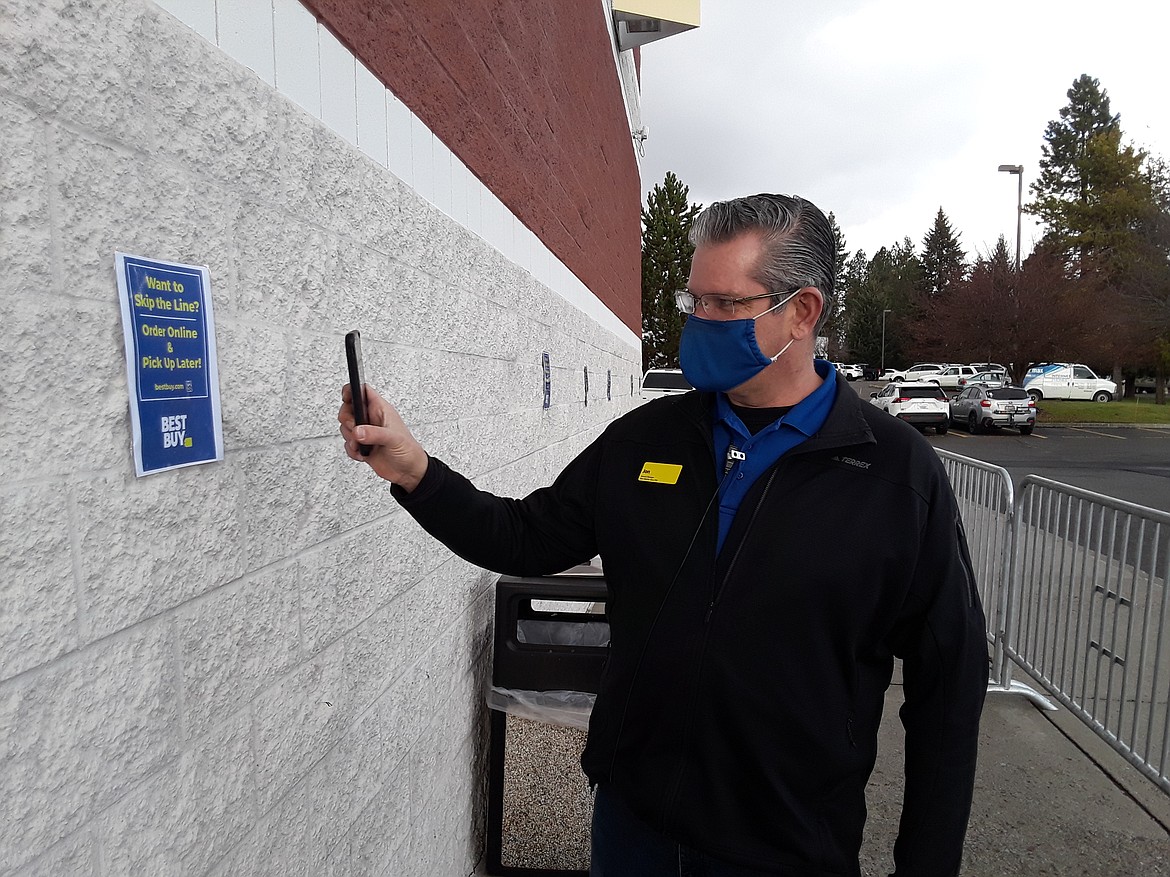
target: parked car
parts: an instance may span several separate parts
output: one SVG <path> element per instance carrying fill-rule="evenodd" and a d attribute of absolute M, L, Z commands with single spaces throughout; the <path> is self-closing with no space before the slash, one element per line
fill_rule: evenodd
<path fill-rule="evenodd" d="M 981 362 L 970 363 L 978 372 L 991 371 L 1007 372 L 1008 371 L 1007 367 L 999 363 Z"/>
<path fill-rule="evenodd" d="M 1011 385 L 1011 380 L 1005 371 L 997 370 L 979 372 L 969 378 L 960 379 L 959 384 L 960 388 L 976 385 L 987 387 L 1002 387 Z"/>
<path fill-rule="evenodd" d="M 693 389 L 680 369 L 648 369 L 643 378 L 641 388 L 641 397 L 647 399 L 667 395 L 684 393 Z"/>
<path fill-rule="evenodd" d="M 928 382 L 889 383 L 881 392 L 871 394 L 871 403 L 882 410 L 923 430 L 928 426 L 933 426 L 940 435 L 948 431 L 950 416 L 948 401 L 945 391 L 935 384 Z"/>
<path fill-rule="evenodd" d="M 1133 379 L 1134 392 L 1138 394 L 1150 394 L 1156 392 L 1156 378 L 1148 376 L 1142 376 Z"/>
<path fill-rule="evenodd" d="M 919 376 L 918 380 L 926 380 L 937 384 L 945 389 L 956 390 L 962 386 L 962 382 L 975 375 L 977 371 L 974 367 L 965 365 L 953 365 L 934 373 L 925 373 Z"/>
<path fill-rule="evenodd" d="M 918 381 L 922 375 L 940 371 L 946 368 L 946 364 L 936 363 L 919 363 L 903 370 L 893 370 L 893 374 L 889 378 L 889 380 L 896 381 Z"/>
<path fill-rule="evenodd" d="M 1041 363 L 1030 368 L 1025 377 L 1023 387 L 1034 400 L 1048 399 L 1110 401 L 1117 395 L 1117 385 L 1112 381 L 1098 377 L 1087 365 L 1073 363 Z"/>
<path fill-rule="evenodd" d="M 874 381 L 878 380 L 878 368 L 867 363 L 860 363 L 856 366 L 862 370 L 862 378 L 867 381 Z"/>
<path fill-rule="evenodd" d="M 950 421 L 964 425 L 973 434 L 992 428 L 1002 426 L 1019 429 L 1021 435 L 1030 435 L 1034 429 L 1036 418 L 1036 403 L 1022 387 L 989 387 L 971 384 L 950 402 Z"/>
<path fill-rule="evenodd" d="M 855 365 L 851 365 L 843 363 L 834 363 L 839 373 L 846 378 L 847 381 L 852 382 L 852 381 L 862 379 L 863 375 L 861 368 Z"/>

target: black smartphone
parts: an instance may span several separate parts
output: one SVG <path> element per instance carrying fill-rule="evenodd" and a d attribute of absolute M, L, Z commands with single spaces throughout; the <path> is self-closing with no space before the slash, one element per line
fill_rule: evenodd
<path fill-rule="evenodd" d="M 365 386 L 361 348 L 360 331 L 354 330 L 347 333 L 345 340 L 345 344 L 353 411 L 356 424 L 368 424 L 366 405 Z M 359 444 L 360 455 L 367 456 L 372 452 L 372 445 Z"/>

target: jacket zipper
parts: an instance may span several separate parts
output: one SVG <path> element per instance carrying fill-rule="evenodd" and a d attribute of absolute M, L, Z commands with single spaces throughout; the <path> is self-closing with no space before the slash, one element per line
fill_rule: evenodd
<path fill-rule="evenodd" d="M 624 729 L 630 703 L 641 665 L 657 622 L 657 616 L 649 631 L 644 648 L 636 664 L 634 672 L 630 680 L 629 687 L 619 720 L 617 730 L 613 738 L 611 759 L 608 774 L 609 783 L 613 783 L 620 742 Z M 714 446 L 708 418 L 700 418 L 694 422 L 710 455 L 714 453 Z M 700 661 L 706 645 L 706 635 L 704 631 L 704 641 L 700 656 Z M 718 503 L 718 485 L 712 501 Z M 706 510 L 700 522 L 700 528 L 705 524 Z M 682 575 L 681 565 L 675 576 Z"/>
<path fill-rule="evenodd" d="M 743 535 L 738 544 L 734 555 L 722 580 L 713 594 L 703 623 L 709 623 L 715 608 L 727 584 L 736 565 L 744 544 L 753 527 L 754 523 L 775 479 L 779 466 L 772 469 L 746 527 Z"/>
<path fill-rule="evenodd" d="M 776 477 L 779 467 L 775 466 L 771 471 L 726 572 L 713 594 L 704 618 L 703 639 L 694 675 L 695 682 L 686 714 L 687 722 L 681 737 L 683 753 L 693 725 L 694 707 L 698 694 L 698 678 L 704 664 L 706 649 L 709 640 L 710 622 L 715 608 L 727 584 L 739 558 L 743 545 L 752 530 L 754 523 Z M 684 760 L 679 766 L 666 811 L 667 821 L 673 816 L 686 770 L 686 764 Z"/>

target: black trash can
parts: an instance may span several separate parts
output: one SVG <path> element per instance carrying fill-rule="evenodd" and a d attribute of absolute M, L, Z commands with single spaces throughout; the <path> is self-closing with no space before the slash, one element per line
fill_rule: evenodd
<path fill-rule="evenodd" d="M 487 841 L 487 874 L 514 877 L 542 877 L 546 875 L 587 875 L 587 871 L 516 866 L 504 863 L 504 799 L 508 714 L 556 725 L 583 728 L 599 685 L 608 650 L 608 625 L 603 614 L 607 588 L 599 568 L 584 565 L 557 576 L 516 578 L 504 577 L 497 581 L 492 686 L 488 701 L 491 706 Z"/>

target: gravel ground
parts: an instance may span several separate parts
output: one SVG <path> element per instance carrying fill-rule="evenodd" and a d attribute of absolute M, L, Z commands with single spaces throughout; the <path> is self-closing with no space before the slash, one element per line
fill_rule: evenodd
<path fill-rule="evenodd" d="M 532 721 L 509 715 L 507 719 L 502 850 L 502 863 L 507 866 L 569 870 L 587 870 L 589 865 L 589 831 L 592 809 L 592 795 L 579 761 L 587 737 L 584 731 Z"/>

